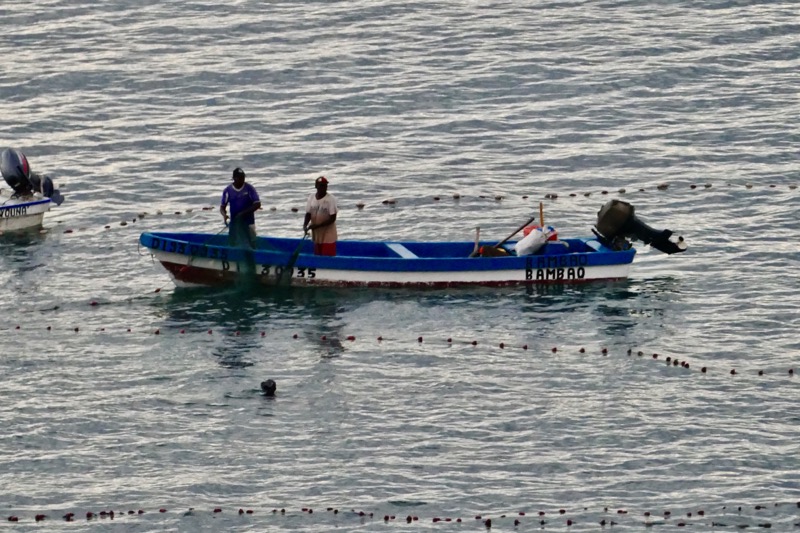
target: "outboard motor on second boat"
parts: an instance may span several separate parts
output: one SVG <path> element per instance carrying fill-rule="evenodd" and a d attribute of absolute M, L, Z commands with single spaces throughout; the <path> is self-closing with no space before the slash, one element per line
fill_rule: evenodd
<path fill-rule="evenodd" d="M 632 246 L 626 239 L 637 239 L 667 254 L 681 253 L 687 249 L 687 245 L 682 236 L 678 236 L 677 241 L 670 240 L 674 232 L 667 229 L 659 231 L 654 229 L 636 217 L 634 205 L 618 200 L 610 200 L 599 211 L 596 225 L 592 230 L 602 243 L 614 249 L 626 249 Z"/>
<path fill-rule="evenodd" d="M 26 156 L 19 149 L 7 148 L 0 153 L 0 172 L 8 185 L 12 188 L 15 196 L 21 197 L 39 193 L 48 198 L 57 205 L 61 205 L 65 199 L 55 187 L 52 180 L 49 176 L 42 176 L 32 171 Z"/>

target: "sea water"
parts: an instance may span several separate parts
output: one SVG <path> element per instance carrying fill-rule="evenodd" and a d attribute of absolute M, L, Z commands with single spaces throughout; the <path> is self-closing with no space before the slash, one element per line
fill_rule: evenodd
<path fill-rule="evenodd" d="M 689 524 L 694 531 L 771 523 L 776 531 L 793 529 L 798 517 L 798 369 L 798 148 L 800 43 L 796 4 L 789 2 L 727 1 L 701 2 L 401 2 L 7 1 L 0 8 L 0 145 L 21 148 L 36 171 L 51 176 L 67 200 L 46 215 L 43 230 L 0 240 L 0 451 L 0 527 L 12 531 L 38 531 L 35 515 L 44 514 L 48 530 L 190 531 L 483 530 L 489 518 L 494 528 L 597 530 L 613 521 L 615 530 L 641 531 L 645 524 Z M 582 286 L 441 291 L 175 289 L 167 274 L 137 243 L 141 231 L 223 232 L 218 198 L 239 165 L 262 198 L 258 233 L 300 238 L 305 204 L 316 177 L 325 174 L 337 199 L 339 238 L 437 240 L 501 239 L 540 210 L 562 238 L 589 235 L 599 208 L 613 197 L 632 203 L 647 224 L 685 236 L 689 251 L 669 257 L 640 244 L 629 281 Z M 263 398 L 258 384 L 269 377 L 277 382 L 276 398 Z"/>

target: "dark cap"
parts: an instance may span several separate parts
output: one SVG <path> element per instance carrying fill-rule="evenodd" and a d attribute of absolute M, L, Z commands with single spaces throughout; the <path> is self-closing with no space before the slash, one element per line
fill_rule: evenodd
<path fill-rule="evenodd" d="M 319 176 L 315 181 L 315 185 L 324 184 L 328 184 L 328 180 L 323 176 Z"/>
<path fill-rule="evenodd" d="M 232 178 L 234 179 L 238 177 L 245 178 L 245 172 L 240 168 L 238 167 L 233 170 Z"/>

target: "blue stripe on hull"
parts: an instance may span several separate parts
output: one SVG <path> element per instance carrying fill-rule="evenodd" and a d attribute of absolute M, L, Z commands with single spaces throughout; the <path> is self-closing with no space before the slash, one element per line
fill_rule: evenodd
<path fill-rule="evenodd" d="M 48 204 L 52 201 L 48 198 L 44 198 L 44 199 L 28 201 L 20 201 L 16 203 L 12 203 L 4 205 L 0 205 L 0 211 L 17 209 L 20 208 L 26 208 L 44 204 Z"/>

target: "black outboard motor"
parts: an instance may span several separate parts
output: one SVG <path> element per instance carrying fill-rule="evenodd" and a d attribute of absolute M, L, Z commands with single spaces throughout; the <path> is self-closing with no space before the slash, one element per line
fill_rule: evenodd
<path fill-rule="evenodd" d="M 15 196 L 27 196 L 37 192 L 52 200 L 56 205 L 60 205 L 65 199 L 54 186 L 52 179 L 48 176 L 42 176 L 31 170 L 30 165 L 25 155 L 19 150 L 12 148 L 7 148 L 0 153 L 0 172 L 7 183 L 13 190 Z"/>
<path fill-rule="evenodd" d="M 0 156 L 0 172 L 5 180 L 17 195 L 24 195 L 31 194 L 33 189 L 30 180 L 31 169 L 26 157 L 18 150 L 10 148 L 4 150 Z"/>
<path fill-rule="evenodd" d="M 592 231 L 604 245 L 617 250 L 627 249 L 632 246 L 625 238 L 637 239 L 668 255 L 685 251 L 688 247 L 682 236 L 678 237 L 677 242 L 670 240 L 673 232 L 667 229 L 659 231 L 652 228 L 636 217 L 634 206 L 628 203 L 618 200 L 610 200 L 599 210 L 596 226 Z"/>
<path fill-rule="evenodd" d="M 30 178 L 31 183 L 33 187 L 34 192 L 40 192 L 44 196 L 51 199 L 51 201 L 57 205 L 61 205 L 64 201 L 64 197 L 57 188 L 56 190 L 52 180 L 48 175 L 42 176 L 35 172 L 32 172 Z"/>

